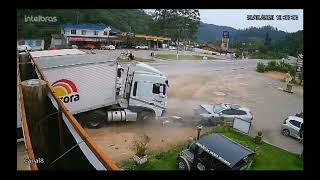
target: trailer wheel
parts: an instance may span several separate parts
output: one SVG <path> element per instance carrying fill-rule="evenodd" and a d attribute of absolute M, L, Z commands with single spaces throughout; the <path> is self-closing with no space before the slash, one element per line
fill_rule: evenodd
<path fill-rule="evenodd" d="M 106 118 L 106 115 L 104 111 L 99 110 L 95 110 L 87 114 L 86 121 L 87 122 L 86 125 L 90 128 L 97 128 L 101 127 Z"/>
<path fill-rule="evenodd" d="M 180 157 L 179 157 L 177 161 L 177 169 L 180 170 L 190 170 L 190 166 L 189 163 L 184 159 L 186 158 Z"/>
<path fill-rule="evenodd" d="M 97 128 L 101 127 L 102 124 L 103 123 L 98 121 L 94 119 L 92 120 L 87 121 L 87 126 L 90 128 Z"/>

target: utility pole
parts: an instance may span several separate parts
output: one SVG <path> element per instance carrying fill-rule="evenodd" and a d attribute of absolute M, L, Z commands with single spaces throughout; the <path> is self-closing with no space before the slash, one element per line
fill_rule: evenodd
<path fill-rule="evenodd" d="M 79 9 L 74 10 L 76 11 L 76 24 L 79 24 L 79 12 L 80 14 Z"/>

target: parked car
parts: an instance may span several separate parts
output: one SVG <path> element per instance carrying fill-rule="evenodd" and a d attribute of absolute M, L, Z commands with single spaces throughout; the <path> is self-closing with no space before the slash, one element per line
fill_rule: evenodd
<path fill-rule="evenodd" d="M 169 50 L 176 50 L 177 48 L 173 46 L 169 46 Z"/>
<path fill-rule="evenodd" d="M 78 46 L 76 45 L 71 45 L 71 48 L 74 49 L 78 49 Z"/>
<path fill-rule="evenodd" d="M 49 47 L 48 50 L 58 50 L 58 48 L 54 47 Z"/>
<path fill-rule="evenodd" d="M 140 46 L 136 46 L 135 49 L 148 49 L 148 46 L 144 45 L 138 45 Z"/>
<path fill-rule="evenodd" d="M 243 107 L 239 105 L 235 104 L 223 103 L 219 103 L 221 104 L 204 104 L 200 105 L 200 107 L 194 111 L 195 116 L 200 116 L 201 120 L 210 124 L 214 124 L 214 125 L 222 118 L 223 118 L 227 121 L 233 121 L 235 117 L 236 118 L 242 119 L 247 121 L 251 121 L 253 120 L 253 116 L 249 108 Z"/>
<path fill-rule="evenodd" d="M 91 44 L 86 44 L 88 45 L 85 45 L 81 48 L 86 49 L 90 49 L 88 50 L 96 49 L 96 46 Z"/>
<path fill-rule="evenodd" d="M 111 45 L 103 45 L 99 47 L 101 48 L 99 49 L 104 50 L 115 50 L 115 46 Z"/>
<path fill-rule="evenodd" d="M 216 134 L 212 134 L 192 142 L 188 148 L 180 153 L 177 158 L 177 168 L 180 170 L 199 170 L 203 171 L 218 170 L 249 170 L 254 159 L 255 152 L 226 137 L 222 135 Z"/>
<path fill-rule="evenodd" d="M 297 113 L 296 116 L 302 118 L 303 118 L 303 112 L 299 113 Z"/>
<path fill-rule="evenodd" d="M 301 139 L 300 134 L 300 129 L 303 125 L 303 118 L 296 116 L 289 116 L 288 118 L 284 120 L 283 124 L 281 126 L 281 131 L 284 136 L 289 136 L 294 137 L 298 139 Z"/>
<path fill-rule="evenodd" d="M 32 49 L 29 45 L 21 45 L 17 46 L 17 48 L 18 52 L 29 51 L 33 50 Z"/>

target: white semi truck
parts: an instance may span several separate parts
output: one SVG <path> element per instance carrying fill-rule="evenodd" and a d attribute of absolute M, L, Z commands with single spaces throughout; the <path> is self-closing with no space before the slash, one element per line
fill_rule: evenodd
<path fill-rule="evenodd" d="M 144 63 L 133 62 L 129 64 L 127 68 L 123 68 L 116 62 L 117 54 L 109 55 L 87 53 L 76 49 L 63 49 L 61 50 L 39 51 L 29 52 L 53 88 L 55 92 L 61 99 L 69 110 L 79 119 L 84 121 L 88 126 L 98 128 L 104 121 L 134 121 L 148 117 L 155 117 L 162 116 L 165 112 L 167 105 L 167 95 L 168 81 L 166 76 L 158 70 Z"/>

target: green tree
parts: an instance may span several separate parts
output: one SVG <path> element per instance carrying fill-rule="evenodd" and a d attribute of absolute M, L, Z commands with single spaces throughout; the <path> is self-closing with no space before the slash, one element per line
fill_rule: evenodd
<path fill-rule="evenodd" d="M 271 44 L 271 36 L 270 38 L 268 31 L 266 34 L 264 46 L 265 44 L 266 46 Z"/>
<path fill-rule="evenodd" d="M 156 9 L 153 15 L 154 23 L 158 33 L 172 38 L 173 40 L 178 42 L 181 41 L 195 40 L 196 38 L 196 34 L 198 30 L 200 23 L 200 15 L 199 10 L 193 9 Z"/>

